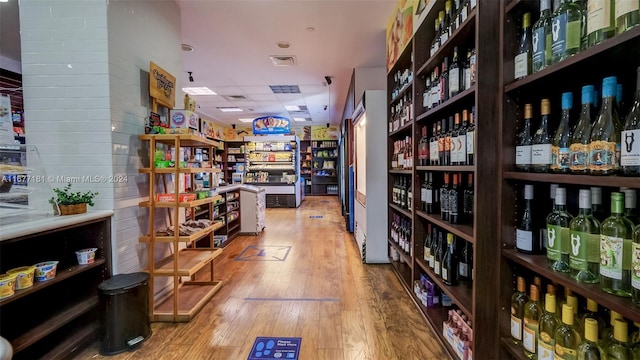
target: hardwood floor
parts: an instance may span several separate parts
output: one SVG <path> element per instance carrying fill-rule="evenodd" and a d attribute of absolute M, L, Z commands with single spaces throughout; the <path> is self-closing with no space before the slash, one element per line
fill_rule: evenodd
<path fill-rule="evenodd" d="M 267 209 L 267 229 L 258 236 L 242 236 L 233 241 L 216 260 L 215 274 L 225 282 L 222 288 L 190 323 L 152 323 L 152 336 L 137 351 L 106 357 L 98 354 L 99 344 L 94 344 L 80 353 L 75 359 L 182 359 L 214 359 L 237 360 L 247 359 L 256 336 L 302 337 L 299 360 L 404 359 L 447 359 L 447 354 L 412 302 L 389 265 L 362 265 L 352 234 L 346 232 L 337 197 L 307 197 L 299 209 Z M 286 260 L 276 260 L 286 253 Z M 245 261 L 236 261 L 241 254 Z M 311 218 L 319 214 L 323 218 Z"/>

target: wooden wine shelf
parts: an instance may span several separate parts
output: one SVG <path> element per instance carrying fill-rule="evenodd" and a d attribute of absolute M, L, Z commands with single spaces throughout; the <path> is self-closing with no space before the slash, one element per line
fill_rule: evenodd
<path fill-rule="evenodd" d="M 437 226 L 442 228 L 463 239 L 471 243 L 475 243 L 474 230 L 472 226 L 460 224 L 460 225 L 451 224 L 448 222 L 442 220 L 439 216 L 428 214 L 424 211 L 416 210 L 416 214 L 422 218 L 432 223 Z"/>
<path fill-rule="evenodd" d="M 412 216 L 411 212 L 398 206 L 394 204 L 390 203 L 389 206 L 394 210 L 407 217 L 411 218 Z"/>
<path fill-rule="evenodd" d="M 156 304 L 152 316 L 152 321 L 169 322 L 188 322 L 206 305 L 216 292 L 218 292 L 222 286 L 222 281 L 212 281 L 208 282 L 185 282 L 178 290 L 178 302 L 177 313 L 174 317 L 173 308 L 173 298 L 174 294 L 172 294 Z"/>
<path fill-rule="evenodd" d="M 191 248 L 180 250 L 177 255 L 177 259 L 179 266 L 177 273 L 174 273 L 174 261 L 175 255 L 171 255 L 157 262 L 153 275 L 159 276 L 172 276 L 176 274 L 179 276 L 192 276 L 214 259 L 222 253 L 222 249 L 194 249 Z"/>
<path fill-rule="evenodd" d="M 504 172 L 502 176 L 506 179 L 520 180 L 530 182 L 539 182 L 580 185 L 610 187 L 624 187 L 637 188 L 640 184 L 640 178 L 636 177 L 610 176 L 577 175 L 565 174 L 539 173 L 517 172 Z"/>
<path fill-rule="evenodd" d="M 446 285 L 443 281 L 440 276 L 436 275 L 431 268 L 420 259 L 416 259 L 416 262 L 420 267 L 436 284 L 444 293 L 448 295 L 457 306 L 473 321 L 474 317 L 472 304 L 473 294 L 472 284 L 470 282 L 462 281 L 457 284 L 459 285 L 452 286 Z"/>
<path fill-rule="evenodd" d="M 510 355 L 512 355 L 514 359 L 519 360 L 529 360 L 529 359 L 524 353 L 524 351 L 522 347 L 517 345 L 513 342 L 511 338 L 503 337 L 501 337 L 500 340 L 501 345 L 508 351 Z"/>
<path fill-rule="evenodd" d="M 602 306 L 618 312 L 624 317 L 632 321 L 640 322 L 640 312 L 630 299 L 615 296 L 602 291 L 599 284 L 588 284 L 577 282 L 567 273 L 554 272 L 547 266 L 547 257 L 544 255 L 529 255 L 521 253 L 513 249 L 506 249 L 501 252 L 506 258 L 537 273 L 542 276 L 556 283 L 569 288 L 576 293 L 593 300 Z"/>
<path fill-rule="evenodd" d="M 173 208 L 177 207 L 184 208 L 191 208 L 211 203 L 218 201 L 221 197 L 220 195 L 216 195 L 216 196 L 203 199 L 186 202 L 178 202 L 180 203 L 172 202 L 160 202 L 156 201 L 153 205 L 157 208 Z M 150 207 L 152 202 L 148 201 L 144 201 L 139 203 L 139 207 Z"/>
<path fill-rule="evenodd" d="M 430 308 L 425 307 L 422 303 L 420 299 L 417 299 L 415 294 L 411 291 L 410 296 L 423 315 L 429 325 L 437 336 L 437 338 L 449 354 L 451 359 L 458 359 L 458 358 L 453 348 L 444 337 L 443 332 L 443 323 L 447 320 L 448 316 L 447 309 L 441 306 Z"/>
<path fill-rule="evenodd" d="M 391 174 L 406 175 L 412 175 L 413 171 L 409 169 L 410 170 L 403 169 L 405 170 L 391 170 L 387 171 Z"/>
<path fill-rule="evenodd" d="M 401 281 L 400 281 L 407 291 L 411 291 L 409 290 L 412 289 L 412 270 L 409 265 L 405 263 L 401 263 L 398 261 L 391 261 L 391 264 L 396 274 Z"/>
<path fill-rule="evenodd" d="M 408 83 L 404 85 L 404 86 L 399 92 L 392 100 L 391 98 L 390 104 L 392 104 L 396 102 L 398 100 L 413 86 L 414 80 L 413 80 Z"/>
<path fill-rule="evenodd" d="M 174 145 L 177 138 L 179 140 L 180 146 L 189 147 L 200 147 L 209 146 L 217 148 L 220 147 L 221 143 L 217 141 L 209 140 L 205 138 L 194 135 L 182 134 L 142 134 L 144 135 L 139 135 L 139 139 L 149 141 L 153 139 L 157 142 L 170 145 Z"/>
<path fill-rule="evenodd" d="M 173 174 L 177 172 L 184 174 L 209 173 L 219 173 L 222 171 L 218 168 L 198 168 L 180 167 L 178 168 L 157 168 L 153 169 L 149 168 L 140 168 L 138 173 L 147 174 L 153 173 L 160 174 Z"/>
<path fill-rule="evenodd" d="M 413 267 L 410 255 L 400 248 L 399 244 L 395 243 L 393 239 L 389 238 L 388 237 L 388 241 L 391 246 L 396 250 L 405 263 L 405 265 L 409 266 L 411 268 Z"/>
<path fill-rule="evenodd" d="M 179 236 L 178 239 L 179 242 L 192 242 L 198 240 L 203 237 L 210 234 L 210 233 L 219 229 L 225 225 L 221 222 L 215 222 L 214 224 L 206 228 L 201 230 L 188 236 Z M 173 242 L 176 238 L 173 236 L 160 236 L 156 235 L 154 238 L 155 241 L 160 242 Z M 151 236 L 147 235 L 139 238 L 139 242 L 150 242 Z M 200 214 L 208 212 L 208 210 L 202 210 L 204 211 Z M 219 217 L 220 215 L 216 216 Z"/>
<path fill-rule="evenodd" d="M 416 166 L 416 171 L 431 171 L 452 172 L 475 172 L 476 168 L 474 165 L 463 165 L 459 166 Z"/>
<path fill-rule="evenodd" d="M 428 117 L 435 114 L 440 112 L 448 108 L 462 100 L 475 94 L 476 86 L 472 85 L 471 87 L 461 92 L 455 96 L 449 99 L 435 107 L 417 116 L 416 121 L 419 122 Z"/>
<path fill-rule="evenodd" d="M 404 133 L 411 130 L 412 129 L 413 121 L 414 120 L 411 120 L 403 126 L 389 133 L 388 136 L 393 137 L 398 134 Z"/>

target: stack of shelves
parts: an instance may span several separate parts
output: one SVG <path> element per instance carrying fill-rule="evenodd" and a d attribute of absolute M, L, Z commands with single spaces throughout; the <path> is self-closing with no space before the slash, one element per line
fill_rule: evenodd
<path fill-rule="evenodd" d="M 245 158 L 246 148 L 245 150 L 246 143 L 243 141 L 229 141 L 224 144 L 225 150 L 223 156 L 224 179 L 228 184 L 232 184 L 232 174 L 236 173 L 240 173 L 244 174 Z"/>
<path fill-rule="evenodd" d="M 140 139 L 149 143 L 149 167 L 139 169 L 140 173 L 149 174 L 149 200 L 140 203 L 140 207 L 149 208 L 149 233 L 140 237 L 140 241 L 147 243 L 149 262 L 146 269 L 150 275 L 149 289 L 150 315 L 152 321 L 189 322 L 222 286 L 222 282 L 214 280 L 214 271 L 213 260 L 222 253 L 222 249 L 214 248 L 214 232 L 223 225 L 213 219 L 211 205 L 222 197 L 217 195 L 189 201 L 180 199 L 180 181 L 174 181 L 186 175 L 193 181 L 195 174 L 207 173 L 215 179 L 214 173 L 221 172 L 216 168 L 200 168 L 182 167 L 181 161 L 176 161 L 174 167 L 166 168 L 156 168 L 155 161 L 156 150 L 160 149 L 173 151 L 178 159 L 183 150 L 195 153 L 195 148 L 207 149 L 209 154 L 213 153 L 215 147 L 220 146 L 217 142 L 191 135 L 140 135 Z M 191 209 L 209 205 L 209 226 L 189 235 L 182 235 L 180 230 L 164 235 L 156 230 L 156 221 L 164 214 L 158 214 L 158 209 L 168 209 L 170 221 L 175 230 L 181 222 L 184 209 Z M 174 281 L 167 295 L 156 300 L 156 281 L 160 280 L 164 281 L 169 278 Z M 158 201 L 156 182 L 158 179 L 156 175 L 162 177 L 165 192 L 174 194 L 174 201 Z M 170 255 L 155 261 L 156 249 L 159 243 L 171 244 Z M 207 247 L 198 247 L 194 244 L 203 237 L 210 237 Z M 196 280 L 195 275 L 201 271 L 209 274 L 209 280 Z M 172 175 L 173 185 L 173 192 L 167 188 L 166 175 Z M 182 277 L 191 277 L 190 281 L 182 281 Z"/>
<path fill-rule="evenodd" d="M 304 193 L 307 195 L 312 195 L 312 155 L 311 140 L 300 140 L 300 175 L 304 182 Z"/>
<path fill-rule="evenodd" d="M 499 178 L 494 167 L 497 160 L 498 145 L 495 141 L 499 129 L 492 123 L 498 116 L 498 85 L 495 80 L 499 73 L 499 63 L 495 60 L 499 54 L 499 1 L 460 2 L 468 5 L 463 16 L 454 9 L 449 23 L 457 23 L 445 37 L 435 31 L 434 25 L 440 11 L 445 11 L 445 1 L 430 2 L 422 23 L 388 74 L 388 151 L 389 255 L 398 277 L 453 359 L 462 357 L 443 333 L 443 324 L 447 319 L 447 310 L 459 309 L 470 324 L 473 336 L 471 344 L 473 355 L 479 358 L 498 358 L 497 306 L 494 295 L 498 292 L 498 272 L 494 264 L 499 251 L 496 236 L 498 226 L 494 199 Z M 468 278 L 459 280 L 456 285 L 447 285 L 442 273 L 429 264 L 425 255 L 425 242 L 436 230 L 446 238 L 451 233 L 456 255 L 466 250 L 471 260 Z M 466 193 L 467 213 L 460 199 L 459 220 L 443 218 L 436 196 L 451 192 L 452 184 L 442 190 L 446 177 L 459 183 L 458 193 Z M 460 57 L 460 84 L 458 89 L 429 104 L 432 83 L 442 84 L 442 89 L 448 89 L 451 73 L 442 74 L 445 60 L 451 66 L 455 49 Z M 459 134 L 448 129 L 440 134 L 434 134 L 433 129 L 444 122 L 449 129 L 449 122 L 459 117 L 461 126 L 464 115 L 474 126 L 467 125 L 463 143 L 451 141 L 445 150 L 444 140 L 454 138 Z M 435 285 L 446 305 L 425 306 L 419 293 L 422 280 L 427 278 Z M 449 150 L 448 156 L 430 162 L 430 139 L 434 138 L 437 149 L 438 137 L 443 139 L 442 153 Z M 464 67 L 474 71 L 473 81 L 464 86 Z M 433 196 L 431 204 L 436 206 L 427 208 L 427 187 Z M 436 37 L 442 40 L 437 48 L 430 50 Z M 456 153 L 455 146 L 465 150 Z"/>
<path fill-rule="evenodd" d="M 541 98 L 550 98 L 552 115 L 549 129 L 553 136 L 560 120 L 561 93 L 573 92 L 572 127 L 577 120 L 582 86 L 593 85 L 599 90 L 604 77 L 616 76 L 624 91 L 622 99 L 624 103 L 631 104 L 636 78 L 636 69 L 640 64 L 640 26 L 616 35 L 569 58 L 548 66 L 542 70 L 518 79 L 514 75 L 514 63 L 520 31 L 520 22 L 524 13 L 531 12 L 531 25 L 538 19 L 540 11 L 540 1 L 504 0 L 501 7 L 501 17 L 503 45 L 501 58 L 504 71 L 500 79 L 502 86 L 502 114 L 500 123 L 501 135 L 500 140 L 502 164 L 498 164 L 501 176 L 499 194 L 499 243 L 494 247 L 501 250 L 499 281 L 501 282 L 499 324 L 501 343 L 501 356 L 519 359 L 527 359 L 521 346 L 515 345 L 511 339 L 510 330 L 511 315 L 509 311 L 511 296 L 515 290 L 516 276 L 523 276 L 529 284 L 533 277 L 541 277 L 543 282 L 570 290 L 579 295 L 579 302 L 584 303 L 586 298 L 594 300 L 602 307 L 618 312 L 629 321 L 640 322 L 640 312 L 629 298 L 618 297 L 604 292 L 598 284 L 587 284 L 576 281 L 567 273 L 555 272 L 548 267 L 546 255 L 529 255 L 515 249 L 516 241 L 514 230 L 521 214 L 522 195 L 524 184 L 533 185 L 537 217 L 542 216 L 542 225 L 546 215 L 551 212 L 550 185 L 557 184 L 566 189 L 569 214 L 577 214 L 578 191 L 599 186 L 602 190 L 602 206 L 605 214 L 609 213 L 609 194 L 622 188 L 640 189 L 640 179 L 636 177 L 581 175 L 567 174 L 518 172 L 515 165 L 516 135 L 523 117 L 524 104 L 531 103 L 534 109 L 533 132 L 537 128 Z M 623 109 L 621 116 L 627 115 Z"/>
<path fill-rule="evenodd" d="M 338 157 L 338 144 L 337 140 L 315 140 L 311 142 L 312 158 L 312 195 L 337 195 L 338 181 L 336 169 Z"/>

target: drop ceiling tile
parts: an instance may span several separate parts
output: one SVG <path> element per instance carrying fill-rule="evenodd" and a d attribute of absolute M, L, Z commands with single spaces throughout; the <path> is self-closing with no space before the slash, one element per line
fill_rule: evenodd
<path fill-rule="evenodd" d="M 252 100 L 257 101 L 277 101 L 277 99 L 275 95 L 273 94 L 254 94 L 250 95 L 246 95 Z"/>
<path fill-rule="evenodd" d="M 300 85 L 299 87 L 302 94 L 315 94 L 324 93 L 327 91 L 327 87 L 320 85 Z"/>
<path fill-rule="evenodd" d="M 285 101 L 291 104 L 292 105 L 304 105 L 304 97 L 300 94 L 275 94 L 276 98 L 281 101 Z"/>
<path fill-rule="evenodd" d="M 273 95 L 272 91 L 271 90 L 268 85 L 263 85 L 259 86 L 242 86 L 238 87 L 243 91 L 243 94 L 250 95 L 252 95 L 251 98 L 255 98 L 255 95 Z"/>
<path fill-rule="evenodd" d="M 211 89 L 216 92 L 219 95 L 240 95 L 244 94 L 242 90 L 238 87 L 233 86 L 235 87 L 215 87 Z"/>

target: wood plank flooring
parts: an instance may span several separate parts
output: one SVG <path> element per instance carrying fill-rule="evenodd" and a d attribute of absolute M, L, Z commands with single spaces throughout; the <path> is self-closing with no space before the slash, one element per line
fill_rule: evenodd
<path fill-rule="evenodd" d="M 233 241 L 216 260 L 216 277 L 224 281 L 223 287 L 190 323 L 153 323 L 151 337 L 136 351 L 105 357 L 98 354 L 99 344 L 94 344 L 80 353 L 74 359 L 107 359 L 120 360 L 149 359 L 170 360 L 214 359 L 237 360 L 247 359 L 256 336 L 301 337 L 300 360 L 320 360 L 447 359 L 447 354 L 412 302 L 389 265 L 362 265 L 352 234 L 346 232 L 337 197 L 306 197 L 299 209 L 267 209 L 267 229 L 258 236 L 242 236 Z M 240 261 L 235 260 L 249 245 L 266 250 L 263 257 L 256 256 Z M 273 247 L 290 247 L 285 261 L 260 261 L 282 252 L 272 252 Z M 318 214 L 323 218 L 310 218 Z"/>

